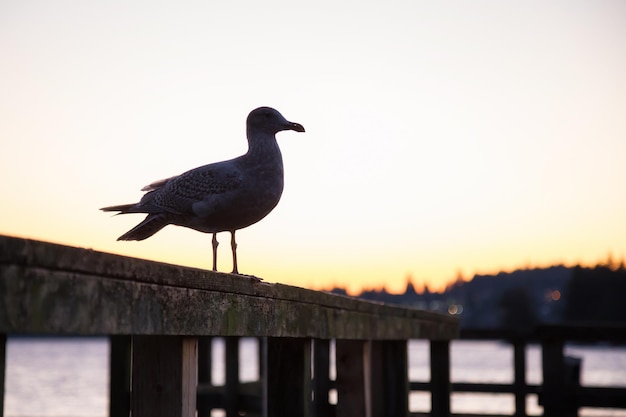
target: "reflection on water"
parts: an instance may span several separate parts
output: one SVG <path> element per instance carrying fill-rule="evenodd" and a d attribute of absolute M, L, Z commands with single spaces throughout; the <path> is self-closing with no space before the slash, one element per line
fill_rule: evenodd
<path fill-rule="evenodd" d="M 103 416 L 108 415 L 108 357 L 109 349 L 107 340 L 102 338 L 68 339 L 31 338 L 19 339 L 8 338 L 7 347 L 7 356 L 5 398 L 5 417 L 43 417 L 52 416 L 56 417 Z"/>
<path fill-rule="evenodd" d="M 108 341 L 101 338 L 71 339 L 31 338 L 10 338 L 7 344 L 7 355 L 5 413 L 6 417 L 105 417 L 108 413 Z M 453 382 L 480 382 L 511 383 L 513 379 L 513 352 L 510 346 L 495 342 L 458 341 L 452 343 L 451 361 Z M 566 354 L 583 358 L 583 365 L 581 381 L 583 385 L 626 386 L 626 348 L 590 347 L 566 347 Z M 476 394 L 460 394 L 452 394 L 452 412 L 485 413 L 513 413 L 514 401 L 512 395 Z M 409 376 L 411 380 L 426 381 L 430 378 L 428 343 L 421 341 L 411 341 L 409 347 Z M 241 365 L 240 370 L 242 380 L 249 381 L 258 377 L 258 367 L 255 340 L 245 339 L 240 350 Z M 527 382 L 533 384 L 541 383 L 541 354 L 539 346 L 530 346 L 527 350 Z M 212 380 L 216 385 L 224 382 L 224 344 L 217 338 L 213 344 L 214 366 Z M 411 411 L 429 411 L 429 394 L 413 393 L 410 398 Z M 581 415 L 626 416 L 626 411 L 584 410 Z M 528 396 L 528 410 L 529 414 L 541 414 L 541 409 L 537 404 L 536 396 Z"/>

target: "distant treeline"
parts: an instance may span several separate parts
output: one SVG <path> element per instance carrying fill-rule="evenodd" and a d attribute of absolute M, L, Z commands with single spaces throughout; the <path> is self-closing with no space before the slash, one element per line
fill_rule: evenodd
<path fill-rule="evenodd" d="M 626 269 L 621 265 L 616 269 L 612 269 L 606 266 L 599 266 L 592 268 L 575 267 L 572 272 L 572 276 L 569 282 L 567 301 L 565 305 L 564 319 L 568 321 L 626 322 Z"/>
<path fill-rule="evenodd" d="M 618 265 L 608 263 L 594 267 L 575 267 L 555 266 L 547 268 L 526 269 L 494 275 L 477 275 L 468 281 L 458 280 L 447 287 L 443 293 L 431 293 L 427 287 L 421 292 L 417 292 L 409 279 L 404 294 L 390 294 L 385 289 L 364 291 L 356 297 L 368 300 L 405 305 L 447 313 L 458 316 L 463 327 L 482 328 L 505 327 L 528 331 L 538 323 L 585 322 L 626 323 L 626 269 L 622 262 Z M 345 289 L 335 288 L 334 293 L 346 294 Z"/>

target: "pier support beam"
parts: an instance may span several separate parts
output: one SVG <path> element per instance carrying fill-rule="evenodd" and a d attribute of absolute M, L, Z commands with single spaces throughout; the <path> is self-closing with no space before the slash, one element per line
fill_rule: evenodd
<path fill-rule="evenodd" d="M 362 340 L 342 340 L 336 340 L 336 367 L 337 373 L 336 380 L 337 396 L 336 417 L 370 417 L 371 413 L 368 395 L 370 394 L 366 390 L 366 367 L 364 366 L 366 362 L 365 351 L 367 342 Z"/>
<path fill-rule="evenodd" d="M 448 417 L 450 414 L 450 394 L 451 390 L 450 379 L 450 354 L 449 352 L 450 344 L 448 340 L 433 340 L 430 345 L 431 365 L 431 388 L 432 392 L 431 403 L 431 416 L 436 417 Z"/>
<path fill-rule="evenodd" d="M 109 417 L 128 417 L 130 414 L 131 355 L 131 336 L 125 335 L 113 335 L 109 337 L 110 346 L 109 361 L 109 393 L 110 397 L 109 406 Z"/>
<path fill-rule="evenodd" d="M 239 359 L 239 345 L 240 337 L 225 337 L 225 378 L 224 407 L 225 408 L 227 417 L 238 417 L 239 415 Z"/>
<path fill-rule="evenodd" d="M 196 402 L 198 362 L 198 339 L 193 337 L 171 336 L 132 336 L 132 379 L 131 410 L 132 416 L 171 417 L 196 417 Z"/>
<path fill-rule="evenodd" d="M 575 390 L 579 388 L 580 376 L 580 360 L 576 358 L 564 357 L 564 343 L 561 339 L 547 339 L 542 340 L 542 357 L 543 389 L 540 398 L 540 403 L 544 408 L 544 416 L 549 417 L 573 417 L 578 416 L 578 410 L 577 399 L 575 395 Z"/>
<path fill-rule="evenodd" d="M 369 364 L 371 369 L 369 386 L 371 402 L 371 417 L 408 417 L 409 413 L 408 404 L 409 390 L 407 341 L 402 339 L 397 341 L 370 341 L 369 346 Z"/>
<path fill-rule="evenodd" d="M 313 399 L 313 406 L 312 417 L 324 417 L 331 416 L 333 412 L 333 408 L 329 402 L 330 380 L 330 340 L 326 339 L 313 339 L 313 373 L 312 386 L 314 398 Z"/>
<path fill-rule="evenodd" d="M 524 340 L 518 339 L 512 341 L 514 352 L 514 382 L 513 382 L 515 394 L 515 417 L 522 417 L 527 415 L 526 410 L 526 352 L 525 354 L 526 346 Z"/>
<path fill-rule="evenodd" d="M 213 358 L 212 343 L 212 338 L 205 336 L 198 338 L 198 382 L 199 386 L 210 386 L 212 382 L 212 362 Z M 199 396 L 197 398 L 197 409 L 198 417 L 210 417 L 212 407 L 211 407 L 206 399 Z"/>
<path fill-rule="evenodd" d="M 394 341 L 390 340 L 376 341 L 350 340 L 336 340 L 337 391 L 338 397 L 336 412 L 336 417 L 408 417 L 408 397 L 409 393 L 407 344 L 406 340 Z"/>
<path fill-rule="evenodd" d="M 311 339 L 305 338 L 280 338 L 268 337 L 265 342 L 265 357 L 263 393 L 263 417 L 297 416 L 310 417 L 312 391 L 311 390 Z"/>

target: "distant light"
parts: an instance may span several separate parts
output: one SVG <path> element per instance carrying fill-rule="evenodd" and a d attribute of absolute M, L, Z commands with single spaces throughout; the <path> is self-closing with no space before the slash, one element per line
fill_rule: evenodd
<path fill-rule="evenodd" d="M 462 305 L 459 305 L 453 304 L 448 307 L 448 313 L 451 315 L 459 315 L 463 312 L 463 308 Z"/>
<path fill-rule="evenodd" d="M 553 301 L 557 301 L 560 300 L 561 296 L 561 295 L 560 291 L 556 290 L 553 290 L 551 294 L 551 298 Z"/>

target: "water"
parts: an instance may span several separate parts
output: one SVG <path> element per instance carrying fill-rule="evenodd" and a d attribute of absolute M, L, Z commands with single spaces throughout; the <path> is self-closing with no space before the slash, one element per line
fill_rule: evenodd
<path fill-rule="evenodd" d="M 107 339 L 98 338 L 80 339 L 15 339 L 9 338 L 7 344 L 5 386 L 5 416 L 10 417 L 84 417 L 108 416 L 108 357 L 109 347 Z"/>
<path fill-rule="evenodd" d="M 9 338 L 7 345 L 6 389 L 5 398 L 5 417 L 103 417 L 108 415 L 108 341 L 100 338 L 75 339 L 25 338 Z M 513 379 L 513 351 L 510 346 L 496 342 L 457 341 L 452 343 L 451 360 L 452 368 L 451 377 L 454 382 L 478 382 L 511 383 Z M 585 385 L 626 387 L 626 348 L 567 346 L 566 354 L 583 358 L 581 383 Z M 452 396 L 452 411 L 456 413 L 513 413 L 514 396 L 505 394 L 459 394 Z M 426 381 L 430 378 L 428 344 L 422 341 L 411 341 L 409 345 L 409 376 L 411 380 Z M 256 361 L 256 341 L 245 339 L 241 347 L 240 356 L 243 361 L 240 378 L 246 382 L 258 378 L 258 365 Z M 527 383 L 541 384 L 541 354 L 539 346 L 528 346 L 527 351 Z M 223 366 L 224 346 L 221 340 L 214 340 L 214 352 L 213 383 L 219 384 L 224 382 L 224 370 Z M 410 399 L 411 411 L 429 412 L 430 394 L 412 393 Z M 626 417 L 626 410 L 582 409 L 581 415 Z M 530 414 L 541 414 L 541 408 L 537 404 L 536 396 L 528 396 L 528 410 Z"/>
<path fill-rule="evenodd" d="M 513 369 L 513 349 L 510 345 L 498 342 L 454 341 L 451 350 L 451 378 L 454 382 L 499 383 L 511 384 L 514 378 Z M 611 386 L 626 387 L 626 348 L 592 347 L 566 346 L 565 355 L 582 358 L 581 384 L 589 386 Z M 452 412 L 459 413 L 512 414 L 514 410 L 514 396 L 510 394 L 453 393 L 451 403 Z M 409 347 L 409 380 L 425 381 L 430 380 L 428 343 L 421 341 L 411 341 Z M 526 350 L 526 383 L 531 384 L 542 384 L 541 362 L 541 348 L 537 345 L 529 345 Z M 429 412 L 430 395 L 413 393 L 410 399 L 410 411 Z M 626 410 L 614 410 L 581 408 L 581 416 L 607 416 L 622 417 L 626 416 Z M 527 414 L 532 415 L 542 415 L 542 408 L 537 404 L 537 395 L 528 395 L 527 400 Z"/>

